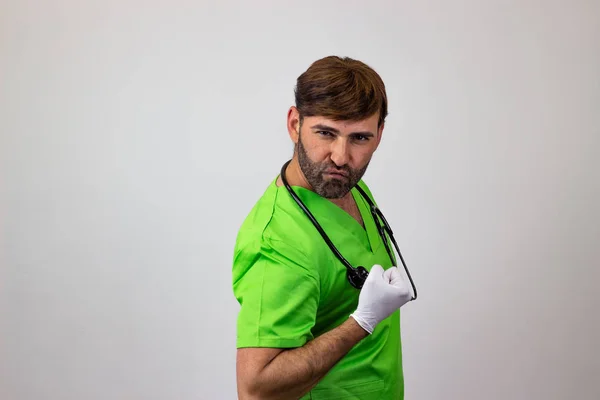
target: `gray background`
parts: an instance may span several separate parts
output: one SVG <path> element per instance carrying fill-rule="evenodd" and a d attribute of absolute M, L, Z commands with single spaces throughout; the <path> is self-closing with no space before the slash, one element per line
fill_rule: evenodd
<path fill-rule="evenodd" d="M 331 54 L 354 56 L 377 68 L 387 84 L 391 110 L 381 146 L 366 177 L 393 228 L 419 290 L 419 300 L 403 309 L 403 335 L 407 399 L 567 399 L 598 400 L 600 318 L 598 313 L 600 189 L 600 6 L 598 1 L 356 1 L 262 2 L 140 1 L 1 1 L 0 5 L 0 396 L 1 400 L 235 399 L 235 319 L 238 308 L 231 291 L 232 250 L 238 226 L 293 149 L 285 127 L 286 109 L 292 104 L 295 79 L 315 59 Z"/>

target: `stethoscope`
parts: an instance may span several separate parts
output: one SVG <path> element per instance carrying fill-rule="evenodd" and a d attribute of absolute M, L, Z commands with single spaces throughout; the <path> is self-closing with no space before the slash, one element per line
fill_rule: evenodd
<path fill-rule="evenodd" d="M 284 185 L 291 196 L 311 221 L 331 250 L 347 269 L 347 278 L 352 286 L 358 289 L 361 289 L 368 275 L 368 271 L 363 266 L 353 267 L 341 254 L 329 238 L 315 218 L 301 200 L 292 189 L 287 180 L 285 175 L 285 171 L 291 160 L 288 160 L 282 167 L 280 175 Z M 355 187 L 368 204 L 371 212 L 372 217 L 377 227 L 378 232 L 385 246 L 386 250 L 393 265 L 396 265 L 390 248 L 386 239 L 385 234 L 387 233 L 393 244 L 399 256 L 412 287 L 414 295 L 412 300 L 416 300 L 417 296 L 417 291 L 407 267 L 395 239 L 391 228 L 380 209 L 373 203 L 369 197 L 358 184 Z"/>

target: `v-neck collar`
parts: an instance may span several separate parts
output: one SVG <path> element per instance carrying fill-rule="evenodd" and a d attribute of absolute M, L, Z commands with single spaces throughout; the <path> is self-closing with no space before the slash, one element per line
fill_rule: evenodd
<path fill-rule="evenodd" d="M 351 189 L 351 193 L 358 208 L 365 228 L 351 215 L 346 211 L 336 204 L 312 191 L 303 187 L 291 185 L 292 188 L 308 209 L 309 209 L 330 239 L 335 243 L 335 233 L 327 230 L 326 225 L 331 224 L 335 226 L 339 229 L 341 225 L 346 232 L 354 236 L 364 247 L 369 252 L 374 253 L 378 250 L 381 244 L 380 237 L 368 204 L 366 202 L 356 188 Z M 287 189 L 283 185 L 278 187 L 278 190 L 283 190 L 287 195 Z M 297 207 L 298 207 L 293 199 L 289 200 Z"/>
<path fill-rule="evenodd" d="M 376 225 L 369 205 L 356 188 L 352 188 L 352 194 L 354 199 L 359 209 L 363 221 L 364 227 L 363 231 L 365 231 L 369 242 L 369 247 L 371 252 L 373 253 L 377 252 L 381 243 L 381 239 Z"/>

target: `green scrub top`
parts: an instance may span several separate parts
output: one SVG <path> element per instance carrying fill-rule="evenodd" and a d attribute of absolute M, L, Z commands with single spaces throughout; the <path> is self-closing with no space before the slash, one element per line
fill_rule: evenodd
<path fill-rule="evenodd" d="M 245 219 L 238 233 L 234 251 L 232 276 L 234 294 L 240 306 L 237 322 L 237 348 L 258 347 L 291 348 L 298 347 L 342 324 L 356 310 L 360 291 L 351 286 L 346 276 L 346 268 L 335 256 L 312 223 L 283 186 L 277 186 L 274 179 Z M 400 313 L 399 309 L 375 328 L 374 332 L 351 349 L 303 399 L 360 399 L 371 400 L 404 399 L 404 389 L 400 327 Z M 297 186 L 292 188 L 315 217 L 341 254 L 354 266 L 362 265 L 368 270 L 375 264 L 380 264 L 386 269 L 392 265 L 374 222 L 367 203 L 356 189 L 351 190 L 365 225 L 365 229 L 349 214 L 333 203 L 310 190 Z M 362 180 L 359 185 L 373 201 L 373 195 Z"/>

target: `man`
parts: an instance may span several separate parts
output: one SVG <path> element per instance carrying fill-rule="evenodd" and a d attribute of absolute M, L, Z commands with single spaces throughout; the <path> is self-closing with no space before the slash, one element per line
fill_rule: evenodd
<path fill-rule="evenodd" d="M 233 290 L 241 306 L 237 324 L 237 383 L 239 399 L 404 399 L 399 308 L 411 300 L 410 287 L 393 264 L 375 224 L 367 202 L 357 190 L 357 185 L 374 201 L 370 191 L 362 179 L 373 154 L 380 143 L 387 113 L 387 98 L 384 85 L 378 74 L 362 62 L 348 58 L 327 57 L 313 63 L 297 80 L 295 105 L 289 109 L 287 120 L 288 133 L 295 145 L 293 157 L 266 189 L 241 226 L 236 242 L 233 264 Z M 349 282 L 347 268 L 333 252 L 305 212 L 287 189 L 294 192 L 314 217 L 340 253 L 354 266 L 363 266 L 370 272 L 362 287 L 355 287 Z"/>

